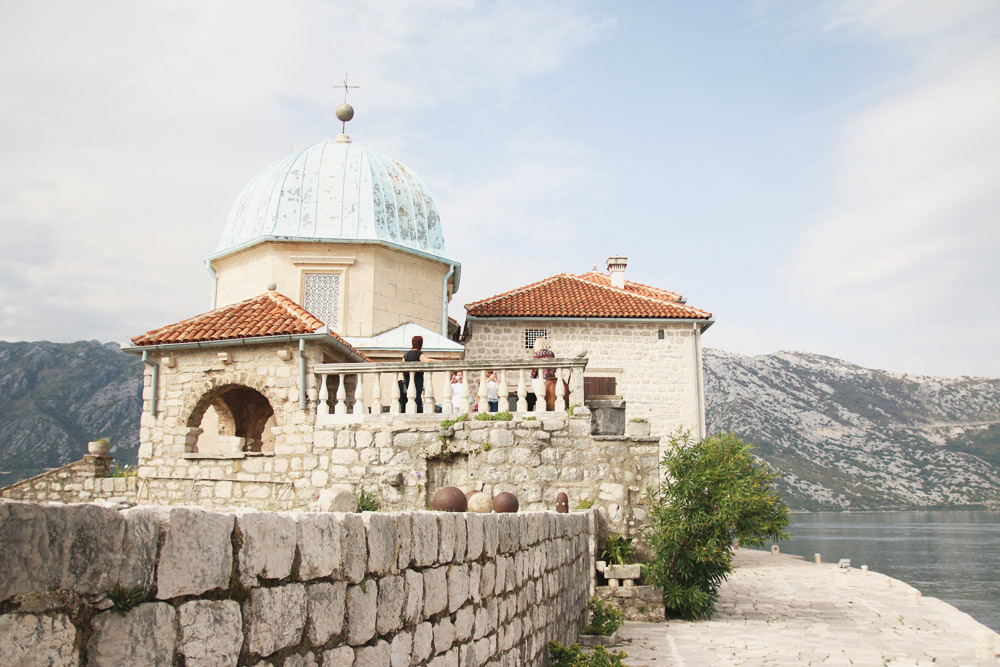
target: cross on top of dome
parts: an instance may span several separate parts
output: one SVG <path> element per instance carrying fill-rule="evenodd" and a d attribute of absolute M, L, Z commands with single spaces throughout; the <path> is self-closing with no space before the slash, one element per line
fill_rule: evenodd
<path fill-rule="evenodd" d="M 350 139 L 346 133 L 346 122 L 350 121 L 354 115 L 354 109 L 347 101 L 349 89 L 359 89 L 361 86 L 353 86 L 348 84 L 348 76 L 346 73 L 342 86 L 334 86 L 334 88 L 344 87 L 344 102 L 336 107 L 335 113 L 337 118 L 342 122 L 342 132 L 334 141 L 344 143 L 349 143 Z"/>

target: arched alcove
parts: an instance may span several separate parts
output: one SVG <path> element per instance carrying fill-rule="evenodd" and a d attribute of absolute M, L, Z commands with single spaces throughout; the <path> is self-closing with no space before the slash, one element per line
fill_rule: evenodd
<path fill-rule="evenodd" d="M 243 385 L 232 384 L 220 387 L 208 392 L 198 401 L 187 422 L 189 428 L 200 429 L 194 451 L 209 454 L 221 454 L 234 451 L 233 438 L 243 438 L 242 452 L 268 452 L 274 449 L 274 436 L 271 428 L 277 426 L 273 409 L 267 398 L 257 390 Z"/>

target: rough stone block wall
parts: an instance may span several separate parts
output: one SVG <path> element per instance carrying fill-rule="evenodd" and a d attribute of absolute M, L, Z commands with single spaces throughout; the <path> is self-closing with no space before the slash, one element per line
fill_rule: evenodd
<path fill-rule="evenodd" d="M 86 455 L 81 460 L 22 481 L 0 490 L 0 497 L 17 500 L 37 501 L 80 502 L 105 501 L 127 503 L 131 504 L 135 503 L 137 491 L 137 477 L 111 477 L 109 471 L 110 457 Z"/>
<path fill-rule="evenodd" d="M 0 664 L 119 665 L 268 665 L 275 667 L 390 665 L 545 665 L 547 642 L 576 640 L 592 584 L 593 513 L 459 514 L 422 512 L 353 514 L 220 512 L 184 507 L 139 507 L 121 511 L 95 505 L 66 506 L 0 501 Z"/>
<path fill-rule="evenodd" d="M 576 347 L 582 345 L 587 349 L 587 374 L 592 375 L 602 370 L 615 371 L 607 375 L 618 375 L 618 392 L 627 401 L 627 419 L 642 418 L 649 420 L 653 435 L 665 436 L 679 429 L 698 432 L 699 420 L 703 423 L 703 400 L 696 380 L 701 366 L 700 353 L 696 352 L 694 332 L 690 323 L 607 321 L 576 322 L 548 321 L 512 321 L 496 322 L 477 320 L 471 324 L 471 337 L 466 343 L 466 361 L 531 358 L 534 354 L 524 347 L 525 329 L 544 329 L 557 357 L 571 357 Z M 571 403 L 582 403 L 577 398 L 571 397 Z"/>

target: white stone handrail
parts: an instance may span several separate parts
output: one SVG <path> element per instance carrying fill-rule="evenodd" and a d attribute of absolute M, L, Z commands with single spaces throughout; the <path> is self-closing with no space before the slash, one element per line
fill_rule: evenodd
<path fill-rule="evenodd" d="M 434 406 L 440 405 L 441 413 L 466 414 L 472 412 L 477 398 L 481 413 L 487 411 L 487 371 L 495 371 L 497 375 L 499 411 L 507 411 L 507 396 L 516 395 L 516 413 L 528 413 L 528 394 L 535 395 L 534 413 L 546 413 L 544 369 L 554 369 L 556 377 L 556 395 L 552 413 L 564 411 L 573 402 L 583 404 L 583 376 L 587 363 L 587 358 L 578 358 L 516 360 L 353 363 L 349 364 L 332 363 L 316 364 L 313 370 L 317 376 L 319 389 L 316 425 L 359 422 L 388 415 L 418 416 L 415 382 L 402 383 L 405 374 L 419 372 L 423 374 L 423 414 L 436 419 Z M 461 386 L 453 388 L 452 379 L 457 371 L 462 373 Z M 335 393 L 332 397 L 328 376 L 337 376 Z M 537 379 L 530 378 L 531 370 L 538 370 Z M 454 396 L 454 391 L 458 391 L 458 401 Z"/>

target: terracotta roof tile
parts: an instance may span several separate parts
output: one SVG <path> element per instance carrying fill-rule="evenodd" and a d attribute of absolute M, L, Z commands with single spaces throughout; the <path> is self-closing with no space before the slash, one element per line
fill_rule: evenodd
<path fill-rule="evenodd" d="M 590 272 L 579 276 L 563 273 L 465 306 L 468 314 L 475 317 L 594 317 L 601 318 L 710 319 L 712 314 L 682 303 L 677 293 L 627 281 L 624 288 L 613 287 L 607 274 Z"/>
<path fill-rule="evenodd" d="M 253 337 L 296 335 L 314 333 L 324 325 L 321 321 L 287 297 L 275 291 L 269 292 L 242 302 L 226 306 L 146 333 L 132 338 L 134 346 L 143 346 L 174 343 L 219 341 Z M 367 357 L 334 332 L 328 332 L 331 338 L 363 358 Z"/>

